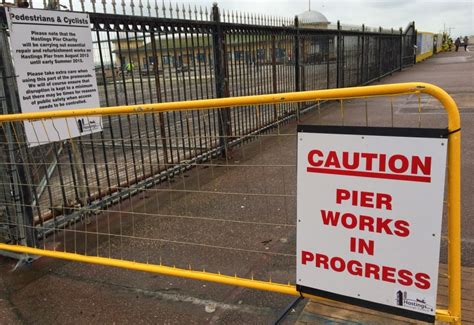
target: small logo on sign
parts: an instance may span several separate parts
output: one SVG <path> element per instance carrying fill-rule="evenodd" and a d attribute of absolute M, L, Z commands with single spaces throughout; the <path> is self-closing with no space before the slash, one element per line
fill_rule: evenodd
<path fill-rule="evenodd" d="M 79 132 L 82 133 L 88 132 L 92 132 L 97 129 L 99 128 L 99 126 L 96 122 L 95 120 L 92 120 L 81 118 L 77 120 Z"/>
<path fill-rule="evenodd" d="M 413 297 L 412 293 L 408 294 L 407 291 L 403 291 L 403 293 L 400 289 L 396 294 L 396 303 L 399 307 L 400 306 L 418 311 L 426 312 L 430 311 L 431 312 L 434 310 L 432 306 L 426 303 L 426 302 L 425 298 L 419 298 Z"/>

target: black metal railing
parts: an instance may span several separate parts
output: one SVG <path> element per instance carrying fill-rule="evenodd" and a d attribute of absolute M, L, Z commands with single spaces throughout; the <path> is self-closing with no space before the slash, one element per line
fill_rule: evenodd
<path fill-rule="evenodd" d="M 295 21 L 261 16 L 243 16 L 233 12 L 222 14 L 216 4 L 210 11 L 183 9 L 181 16 L 158 16 L 160 9 L 147 6 L 139 8 L 143 15 L 137 16 L 90 12 L 98 87 L 102 106 L 109 106 L 189 100 L 355 86 L 370 83 L 413 63 L 413 45 L 417 37 L 412 23 L 405 32 L 380 29 L 376 31 L 362 26 L 359 30 L 342 28 L 339 23 L 336 29 L 315 29 L 306 24 Z M 187 168 L 191 160 L 196 163 L 214 156 L 226 156 L 228 149 L 249 139 L 249 135 L 267 130 L 296 117 L 313 104 L 266 105 L 214 110 L 103 117 L 103 132 L 77 138 L 77 148 L 72 148 L 68 141 L 39 146 L 27 150 L 33 202 L 20 202 L 21 206 L 33 206 L 35 223 L 64 222 L 81 214 L 81 207 L 90 212 L 92 206 L 106 206 L 142 187 L 151 186 Z M 0 23 L 5 26 L 4 12 L 0 9 Z M 4 168 L 12 168 L 13 163 L 6 163 Z M 3 140 L 2 146 L 8 145 L 8 140 Z M 143 9 L 151 14 L 144 16 Z"/>

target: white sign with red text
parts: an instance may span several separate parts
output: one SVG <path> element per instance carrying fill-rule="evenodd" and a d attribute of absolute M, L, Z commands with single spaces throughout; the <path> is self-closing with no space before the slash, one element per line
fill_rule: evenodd
<path fill-rule="evenodd" d="M 297 284 L 300 290 L 364 306 L 381 309 L 415 318 L 434 320 L 437 288 L 441 222 L 442 218 L 446 163 L 447 139 L 433 134 L 434 129 L 430 129 L 429 136 L 423 137 L 423 129 L 403 135 L 403 130 L 391 129 L 390 136 L 373 134 L 383 132 L 383 128 L 354 128 L 358 134 L 340 134 L 343 128 L 333 127 L 299 126 L 298 140 L 297 205 Z"/>

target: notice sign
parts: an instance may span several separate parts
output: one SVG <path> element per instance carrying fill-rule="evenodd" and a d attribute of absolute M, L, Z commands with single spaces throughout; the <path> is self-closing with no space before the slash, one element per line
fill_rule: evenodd
<path fill-rule="evenodd" d="M 11 47 L 14 63 L 22 112 L 40 112 L 57 110 L 99 107 L 100 105 L 92 52 L 92 42 L 89 15 L 81 13 L 39 10 L 15 8 L 8 8 L 7 17 L 11 38 Z M 73 118 L 30 122 L 25 122 L 25 130 L 28 142 L 32 146 L 65 139 L 95 132 L 102 131 L 100 116 L 77 119 Z"/>
<path fill-rule="evenodd" d="M 447 148 L 446 130 L 433 129 L 379 128 L 320 126 L 301 126 L 298 130 L 297 197 L 297 286 L 301 291 L 345 302 L 426 321 L 434 321 L 437 288 L 441 222 L 442 218 Z"/>

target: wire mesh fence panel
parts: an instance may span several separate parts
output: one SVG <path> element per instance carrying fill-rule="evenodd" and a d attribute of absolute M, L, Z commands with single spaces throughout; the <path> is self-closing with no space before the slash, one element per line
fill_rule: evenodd
<path fill-rule="evenodd" d="M 362 84 L 376 79 L 400 67 L 400 35 L 379 29 L 378 33 L 362 25 L 362 30 L 338 26 L 338 30 L 315 29 L 305 23 L 281 18 L 224 11 L 215 6 L 211 9 L 142 2 L 80 2 L 78 3 L 54 2 L 33 3 L 33 7 L 89 12 L 100 103 L 102 107 L 154 103 L 320 89 Z M 81 209 L 90 210 L 106 206 L 171 176 L 187 161 L 200 162 L 219 157 L 231 157 L 230 147 L 232 143 L 249 142 L 256 136 L 272 130 L 300 116 L 306 110 L 321 109 L 319 102 L 243 106 L 230 110 L 184 111 L 168 111 L 160 113 L 105 116 L 101 119 L 102 132 L 86 135 L 72 141 L 52 142 L 28 148 L 21 125 L 4 125 L 5 161 L 11 161 L 5 177 L 14 172 L 16 181 L 22 178 L 35 185 L 31 194 L 20 186 L 12 190 L 5 186 L 2 196 L 10 210 L 5 215 L 25 214 L 31 219 L 32 211 L 20 207 L 30 195 L 34 208 L 34 223 L 42 226 L 38 230 L 40 237 L 51 231 L 43 226 L 46 221 L 65 224 L 78 218 Z M 15 86 L 10 77 L 13 69 L 8 52 L 2 53 L 2 90 L 5 94 L 2 103 L 3 113 L 20 112 L 19 106 L 13 94 Z M 79 116 L 65 121 L 35 123 L 37 135 L 54 131 L 56 123 L 90 124 L 89 118 Z M 8 44 L 8 31 L 2 29 L 2 43 Z M 2 24 L 6 26 L 3 9 L 0 14 Z"/>
<path fill-rule="evenodd" d="M 46 249 L 154 264 L 173 265 L 180 268 L 204 269 L 208 272 L 243 275 L 285 283 L 294 281 L 295 264 L 296 182 L 296 143 L 295 122 L 282 123 L 264 133 L 228 138 L 227 154 L 222 156 L 221 151 L 203 150 L 202 143 L 219 142 L 219 136 L 194 133 L 186 135 L 149 132 L 132 133 L 140 129 L 145 130 L 148 122 L 158 119 L 161 113 L 143 113 L 139 114 L 103 116 L 104 126 L 100 136 L 80 137 L 50 144 L 54 148 L 61 148 L 55 170 L 48 177 L 48 182 L 43 184 L 41 179 L 22 177 L 24 183 L 14 184 L 31 191 L 30 201 L 22 200 L 22 207 L 33 215 L 33 225 L 22 225 L 12 218 L 1 219 L 2 229 L 26 228 L 36 234 L 34 246 Z M 427 96 L 412 94 L 403 96 L 312 102 L 315 108 L 300 116 L 300 123 L 325 125 L 418 127 L 427 125 L 443 127 L 446 121 L 437 114 L 429 114 L 442 106 L 430 106 Z M 10 170 L 19 163 L 26 167 L 47 168 L 51 165 L 47 161 L 39 161 L 31 154 L 43 146 L 37 146 L 31 151 L 25 141 L 14 136 L 18 154 L 15 162 L 2 161 L 0 168 Z M 162 140 L 176 148 L 175 161 L 165 159 L 165 149 Z M 4 133 L 22 128 L 22 122 L 6 122 L 1 125 Z M 113 126 L 106 121 L 117 121 L 121 119 L 126 126 L 121 133 L 112 133 Z M 2 188 L 13 188 L 12 180 L 2 179 Z M 228 108 L 232 115 L 242 114 L 241 108 Z M 201 119 L 207 119 L 208 110 L 201 110 Z M 267 267 L 255 267 L 264 258 Z M 15 205 L 4 204 L 6 210 L 15 209 Z M 182 111 L 184 117 L 196 111 Z M 9 142 L 1 141 L 2 148 L 8 147 Z M 14 243 L 15 236 L 6 240 Z M 61 118 L 52 123 L 62 123 Z M 426 115 L 423 108 L 430 110 Z"/>
<path fill-rule="evenodd" d="M 60 8 L 90 12 L 98 88 L 101 107 L 138 105 L 133 112 L 101 116 L 100 132 L 61 141 L 41 142 L 25 138 L 24 123 L 33 124 L 36 134 L 46 134 L 55 140 L 56 125 L 89 125 L 91 117 L 79 114 L 65 119 L 42 119 L 32 122 L 27 119 L 0 123 L 0 242 L 84 255 L 225 274 L 286 284 L 295 282 L 296 198 L 296 123 L 343 125 L 424 127 L 445 127 L 442 108 L 428 96 L 412 90 L 409 95 L 356 99 L 318 100 L 278 102 L 278 94 L 271 102 L 205 109 L 146 111 L 143 107 L 147 104 L 325 89 L 362 85 L 379 79 L 413 62 L 413 47 L 417 35 L 412 23 L 404 33 L 338 25 L 336 29 L 315 29 L 293 20 L 219 11 L 216 5 L 210 10 L 144 2 L 72 2 L 60 1 Z M 0 32 L 0 103 L 3 114 L 20 112 L 16 97 L 11 58 L 8 53 L 8 31 L 5 27 Z M 1 10 L 0 23 L 6 22 Z M 48 6 L 33 2 L 33 7 Z"/>
<path fill-rule="evenodd" d="M 336 31 L 309 28 L 303 24 L 299 28 L 296 21 L 229 12 L 220 12 L 216 6 L 211 10 L 161 4 L 112 2 L 90 3 L 81 1 L 75 8 L 72 3 L 59 3 L 60 9 L 88 11 L 92 26 L 93 50 L 101 106 L 113 106 L 162 102 L 328 88 L 360 84 L 376 79 L 399 66 L 399 61 L 393 54 L 396 50 L 398 36 L 384 31 L 377 33 L 342 28 Z M 120 193 L 121 184 L 137 183 L 156 173 L 157 169 L 147 166 L 173 164 L 225 146 L 230 141 L 274 127 L 277 123 L 298 117 L 301 110 L 314 107 L 314 103 L 287 104 L 240 107 L 228 114 L 224 111 L 165 112 L 151 116 L 107 116 L 102 119 L 103 132 L 83 137 L 73 146 L 67 142 L 42 145 L 29 151 L 31 177 L 41 185 L 37 192 L 38 200 L 49 201 L 52 206 L 67 207 L 111 194 L 109 188 L 113 188 L 113 193 Z M 67 193 L 61 188 L 48 187 L 51 178 L 60 176 L 65 183 L 83 182 L 82 186 L 87 189 L 73 194 Z M 87 163 L 71 168 L 62 166 L 65 159 L 80 159 Z M 131 161 L 134 166 L 130 169 L 123 168 L 123 161 Z M 95 168 L 93 162 L 104 162 L 105 168 Z M 46 3 L 33 3 L 34 8 L 53 5 Z M 381 49 L 381 34 L 388 40 Z M 191 138 L 200 143 L 193 146 Z M 88 122 L 77 118 L 79 123 Z"/>
<path fill-rule="evenodd" d="M 32 209 L 35 226 L 29 228 L 37 233 L 35 246 L 54 250 L 157 264 L 165 263 L 187 268 L 188 264 L 215 272 L 229 272 L 244 269 L 240 264 L 242 260 L 258 260 L 258 256 L 274 256 L 287 266 L 292 265 L 294 256 L 286 244 L 290 240 L 288 230 L 295 229 L 288 205 L 294 205 L 295 188 L 291 181 L 295 166 L 292 157 L 287 157 L 295 138 L 295 134 L 276 134 L 255 136 L 252 143 L 245 145 L 235 144 L 227 158 L 209 156 L 198 163 L 195 159 L 181 159 L 179 164 L 163 163 L 153 157 L 163 155 L 152 146 L 144 145 L 140 147 L 140 143 L 155 140 L 153 134 L 134 139 L 134 149 L 126 134 L 124 138 L 115 137 L 113 141 L 124 141 L 130 148 L 108 152 L 109 161 L 105 162 L 104 156 L 93 157 L 92 148 L 110 140 L 107 135 L 91 139 L 75 138 L 59 144 L 74 158 L 59 160 L 57 169 L 46 186 L 45 193 L 57 191 L 60 200 L 70 202 L 68 206 L 59 205 L 46 194 L 44 199 L 22 203 L 23 207 Z M 191 150 L 200 150 L 198 144 L 202 139 L 196 138 L 170 138 L 175 142 L 191 142 Z M 209 255 L 219 255 L 219 260 L 228 259 L 228 265 L 214 265 L 206 261 Z M 28 187 L 37 196 L 38 182 L 29 181 L 18 185 Z M 19 227 L 19 223 L 2 219 L 2 226 Z M 4 129 L 20 127 L 20 123 L 1 124 Z M 139 165 L 132 157 L 132 149 L 136 156 L 144 156 Z M 143 120 L 154 118 L 154 114 L 142 114 Z M 269 250 L 270 244 L 281 244 L 281 248 Z M 152 176 L 165 171 L 165 175 L 161 180 Z M 31 157 L 22 157 L 22 162 L 27 166 Z M 26 143 L 18 139 L 16 145 L 25 147 Z M 121 196 L 113 198 L 113 191 L 122 192 Z M 12 186 L 11 181 L 3 181 L 3 186 Z M 133 120 L 136 115 L 129 115 L 122 118 Z M 278 240 L 273 239 L 275 234 L 281 234 Z M 80 144 L 84 149 L 84 155 L 79 150 Z M 6 168 L 11 167 L 8 163 L 3 163 Z M 146 176 L 152 169 L 155 173 Z M 140 182 L 142 187 L 134 187 Z"/>
<path fill-rule="evenodd" d="M 192 134 L 146 132 L 135 134 L 136 129 L 146 128 L 147 122 L 158 119 L 161 114 L 181 113 L 183 117 L 199 110 L 203 119 L 213 112 L 221 118 L 222 110 L 234 117 L 242 105 L 225 109 L 240 98 L 234 98 L 212 109 L 194 110 L 203 103 L 198 101 L 180 103 L 188 110 L 150 112 L 131 109 L 127 114 L 103 115 L 103 121 L 123 121 L 120 134 L 112 136 L 105 123 L 100 135 L 73 138 L 48 144 L 65 155 L 57 158 L 57 166 L 44 186 L 38 178 L 33 178 L 30 167 L 46 168 L 50 162 L 34 161 L 33 151 L 29 144 L 21 134 L 23 123 L 29 123 L 27 117 L 0 124 L 5 137 L 0 144 L 3 152 L 12 150 L 12 157 L 1 161 L 0 170 L 7 170 L 11 178 L 2 178 L 2 188 L 21 198 L 20 203 L 2 202 L 8 214 L 0 219 L 0 228 L 6 242 L 15 244 L 23 237 L 34 238 L 23 245 L 50 251 L 72 253 L 88 257 L 101 257 L 107 260 L 139 262 L 143 265 L 169 266 L 174 270 L 199 270 L 202 280 L 209 274 L 253 281 L 269 281 L 281 290 L 291 290 L 295 281 L 296 221 L 296 123 L 345 126 L 446 127 L 446 120 L 442 105 L 420 91 L 425 85 L 411 84 L 399 95 L 385 96 L 366 94 L 351 98 L 350 92 L 323 101 L 316 94 L 308 97 L 299 105 L 310 108 L 301 111 L 298 121 L 283 120 L 263 132 L 251 132 L 239 136 Z M 272 95 L 253 98 L 250 107 L 280 106 L 277 99 Z M 8 215 L 18 208 L 25 217 L 31 217 L 29 223 Z M 42 118 L 42 122 L 50 121 L 53 126 L 58 123 L 71 123 L 68 119 L 54 119 Z M 214 148 L 202 152 L 201 142 L 215 142 Z M 160 145 L 162 139 L 177 150 L 171 151 Z M 289 102 L 296 93 L 280 95 Z M 69 204 L 56 205 L 53 193 L 57 193 L 58 200 Z M 165 152 L 176 155 L 175 160 L 165 159 Z M 41 130 L 48 134 L 56 132 L 54 127 Z M 77 112 L 73 119 L 89 119 Z M 104 150 L 104 143 L 112 143 L 112 149 Z M 42 128 L 46 123 L 35 123 L 36 127 Z M 442 251 L 441 258 L 446 259 L 446 251 Z"/>
<path fill-rule="evenodd" d="M 211 98 L 321 89 L 362 84 L 376 79 L 399 68 L 401 36 L 392 31 L 348 28 L 333 30 L 315 29 L 296 20 L 220 11 L 216 5 L 212 10 L 146 2 L 81 2 L 74 3 L 33 2 L 33 7 L 89 12 L 100 102 L 101 106 L 137 105 Z M 23 223 L 37 225 L 38 238 L 42 238 L 59 225 L 63 226 L 83 217 L 84 211 L 94 211 L 106 207 L 164 180 L 170 180 L 176 173 L 188 168 L 186 164 L 231 158 L 236 154 L 233 146 L 237 143 L 252 142 L 263 134 L 269 134 L 291 120 L 298 119 L 304 111 L 314 109 L 321 113 L 321 102 L 308 102 L 242 106 L 235 109 L 172 111 L 150 114 L 108 115 L 101 119 L 101 131 L 71 140 L 28 146 L 21 123 L 4 124 L 2 129 L 5 163 L 3 173 L 5 184 L 18 184 L 14 187 L 5 185 L 2 191 L 2 199 L 5 203 L 5 221 L 17 215 L 27 216 Z M 5 44 L 1 57 L 2 113 L 20 112 L 15 96 L 12 63 Z M 89 117 L 78 116 L 64 121 L 41 121 L 34 124 L 38 135 L 46 133 L 54 140 L 55 123 L 89 125 Z M 3 231 L 13 242 L 26 236 L 6 227 Z M 8 45 L 8 30 L 1 29 L 2 42 Z M 3 9 L 0 13 L 2 25 L 6 25 Z M 403 45 L 406 49 L 409 42 L 405 36 Z"/>

